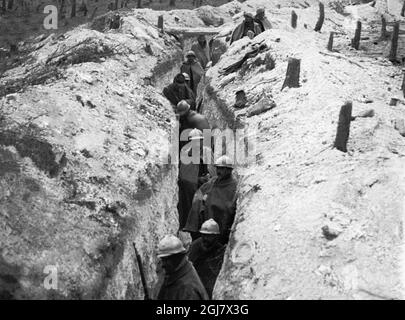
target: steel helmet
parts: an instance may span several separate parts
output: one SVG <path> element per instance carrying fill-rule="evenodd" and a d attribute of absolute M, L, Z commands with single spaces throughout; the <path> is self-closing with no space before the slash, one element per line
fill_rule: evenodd
<path fill-rule="evenodd" d="M 224 167 L 234 169 L 234 165 L 232 159 L 225 155 L 220 157 L 215 161 L 215 166 L 218 167 Z"/>
<path fill-rule="evenodd" d="M 265 9 L 263 8 L 258 8 L 256 13 L 259 14 L 264 14 L 265 13 Z"/>
<path fill-rule="evenodd" d="M 220 235 L 219 226 L 213 219 L 209 219 L 203 223 L 201 228 L 200 231 L 201 234 L 215 234 Z"/>
<path fill-rule="evenodd" d="M 177 105 L 176 109 L 176 113 L 180 115 L 184 115 L 186 113 L 190 110 L 190 105 L 186 102 L 188 101 L 182 100 Z"/>
<path fill-rule="evenodd" d="M 189 74 L 185 73 L 182 73 L 183 77 L 184 75 L 185 81 L 190 81 L 190 77 Z"/>
<path fill-rule="evenodd" d="M 203 132 L 200 130 L 196 128 L 192 130 L 189 135 L 189 140 L 202 140 L 203 138 Z"/>
<path fill-rule="evenodd" d="M 194 51 L 188 51 L 186 55 L 186 57 L 187 57 L 191 56 L 196 57 L 196 55 Z"/>
<path fill-rule="evenodd" d="M 160 258 L 170 256 L 175 254 L 180 253 L 186 252 L 186 250 L 183 245 L 183 244 L 180 239 L 173 235 L 166 235 L 160 242 L 158 246 L 158 252 L 157 256 Z"/>

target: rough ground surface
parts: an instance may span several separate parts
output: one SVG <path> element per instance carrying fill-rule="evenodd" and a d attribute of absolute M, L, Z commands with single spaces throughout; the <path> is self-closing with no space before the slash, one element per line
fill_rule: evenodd
<path fill-rule="evenodd" d="M 53 36 L 37 41 L 28 56 L 4 74 L 0 81 L 0 244 L 0 298 L 70 298 L 137 299 L 144 298 L 138 270 L 135 262 L 132 241 L 136 243 L 143 259 L 148 281 L 151 287 L 155 281 L 156 249 L 157 241 L 166 234 L 176 232 L 178 226 L 176 205 L 177 199 L 177 166 L 163 165 L 164 135 L 169 135 L 171 125 L 175 120 L 172 108 L 160 93 L 163 85 L 171 81 L 182 59 L 180 43 L 173 37 L 161 34 L 135 13 L 124 18 L 120 29 L 104 32 L 104 19 L 57 37 Z M 45 290 L 43 283 L 45 276 L 44 267 L 56 264 L 58 272 L 58 290 Z"/>
<path fill-rule="evenodd" d="M 405 193 L 405 139 L 394 127 L 393 120 L 405 118 L 404 100 L 400 90 L 402 78 L 401 69 L 387 61 L 381 53 L 372 53 L 362 50 L 355 52 L 348 46 L 354 33 L 353 26 L 358 17 L 347 14 L 339 14 L 327 7 L 325 24 L 320 34 L 312 31 L 317 19 L 317 6 L 293 9 L 298 13 L 299 26 L 295 31 L 289 27 L 290 8 L 275 9 L 269 1 L 247 1 L 244 5 L 267 6 L 275 29 L 266 32 L 253 40 L 244 39 L 232 45 L 217 65 L 207 73 L 204 93 L 204 111 L 214 125 L 221 128 L 246 126 L 257 127 L 256 166 L 238 169 L 240 177 L 238 210 L 230 244 L 214 295 L 218 299 L 394 299 L 403 298 L 402 270 L 404 197 Z M 347 154 L 332 148 L 340 107 L 346 100 L 353 100 L 353 116 L 371 108 L 376 111 L 373 118 L 357 118 L 352 124 Z M 246 90 L 249 107 L 274 100 L 277 106 L 271 110 L 253 117 L 246 117 L 246 110 L 233 110 L 234 94 L 237 89 Z M 243 56 L 252 44 L 264 41 L 269 47 L 269 51 L 249 60 L 237 72 L 224 76 L 221 71 Z M 281 90 L 289 57 L 301 58 L 301 88 Z M 382 9 L 365 6 L 360 11 L 364 16 L 364 25 L 376 23 Z M 335 48 L 338 52 L 327 52 L 326 47 L 329 31 L 336 31 Z M 275 68 L 269 71 L 266 54 L 275 61 Z M 388 106 L 392 97 L 399 97 L 400 103 L 396 106 Z M 387 47 L 387 42 L 381 41 L 376 44 L 382 48 Z M 295 7 L 299 7 L 300 1 L 295 1 Z"/>

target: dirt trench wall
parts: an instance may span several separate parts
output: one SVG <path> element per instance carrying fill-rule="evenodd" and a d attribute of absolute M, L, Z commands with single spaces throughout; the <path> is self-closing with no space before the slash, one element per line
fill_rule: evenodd
<path fill-rule="evenodd" d="M 404 174 L 405 140 L 393 126 L 393 120 L 405 117 L 402 98 L 399 106 L 388 106 L 391 97 L 400 95 L 402 72 L 382 57 L 376 58 L 353 54 L 341 47 L 341 53 L 328 56 L 325 47 L 329 33 L 337 26 L 327 22 L 321 34 L 302 29 L 294 31 L 282 26 L 259 36 L 253 40 L 244 39 L 232 45 L 217 65 L 207 73 L 204 94 L 204 112 L 213 127 L 234 128 L 245 125 L 257 126 L 256 163 L 248 168 L 237 168 L 239 179 L 237 213 L 224 263 L 214 291 L 214 297 L 220 299 L 403 299 L 403 258 L 405 178 Z M 348 98 L 354 102 L 353 115 L 371 108 L 376 112 L 373 118 L 358 118 L 352 122 L 348 154 L 332 149 L 340 107 Z M 247 117 L 246 110 L 234 110 L 234 92 L 240 89 L 246 90 L 249 107 L 274 100 L 277 106 L 273 109 L 253 117 Z M 300 88 L 281 90 L 289 57 L 302 58 Z M 270 50 L 248 60 L 238 71 L 227 75 L 223 74 L 224 69 L 243 56 L 253 43 L 265 42 Z M 269 53 L 275 62 L 275 69 L 266 69 L 265 57 Z M 340 23 L 345 18 L 328 10 L 327 15 L 335 22 Z"/>
<path fill-rule="evenodd" d="M 0 82 L 2 89 L 0 115 L 0 298 L 11 299 L 143 299 L 143 291 L 132 245 L 135 241 L 142 258 L 148 284 L 152 289 L 156 281 L 156 245 L 165 234 L 176 233 L 178 227 L 177 208 L 177 167 L 163 163 L 171 127 L 175 120 L 172 108 L 160 91 L 166 75 L 169 79 L 179 65 L 173 62 L 183 55 L 176 40 L 153 29 L 128 15 L 120 30 L 102 32 L 82 27 L 57 38 L 52 36 L 34 44 L 36 49 L 26 58 L 26 62 L 7 72 Z M 158 78 L 153 88 L 148 81 L 154 69 Z M 39 72 L 45 76 L 41 81 L 34 81 Z M 49 276 L 56 276 L 51 282 Z"/>

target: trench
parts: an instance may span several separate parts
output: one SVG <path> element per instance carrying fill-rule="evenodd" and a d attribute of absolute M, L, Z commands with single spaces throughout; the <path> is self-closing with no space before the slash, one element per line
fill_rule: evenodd
<path fill-rule="evenodd" d="M 0 166 L 0 176 L 5 169 L 18 175 L 21 168 L 12 166 L 16 163 L 14 149 L 26 149 L 26 145 L 32 146 L 23 156 L 31 159 L 34 164 L 41 163 L 45 166 L 40 168 L 45 175 L 48 189 L 57 188 L 53 181 L 59 178 L 69 191 L 69 209 L 68 216 L 83 216 L 83 212 L 89 215 L 91 222 L 97 221 L 104 226 L 111 227 L 110 219 L 119 224 L 119 231 L 108 237 L 107 241 L 98 246 L 96 254 L 92 252 L 92 248 L 88 248 L 91 263 L 101 268 L 90 269 L 90 273 L 98 274 L 97 281 L 85 281 L 89 279 L 74 279 L 73 286 L 60 295 L 54 292 L 30 292 L 18 296 L 19 287 L 18 282 L 24 277 L 29 282 L 27 275 L 22 275 L 20 265 L 4 260 L 0 255 L 0 286 L 5 285 L 8 290 L 0 293 L 0 297 L 15 298 L 66 298 L 143 299 L 143 289 L 132 246 L 133 238 L 141 245 L 139 249 L 144 260 L 148 283 L 154 284 L 156 280 L 155 274 L 157 261 L 155 253 L 157 241 L 165 234 L 177 231 L 178 223 L 172 209 L 178 203 L 170 197 L 177 195 L 177 177 L 173 177 L 177 171 L 153 163 L 142 171 L 134 186 L 127 187 L 125 191 L 128 195 L 124 202 L 114 198 L 112 202 L 108 203 L 84 199 L 76 199 L 78 185 L 65 171 L 66 161 L 55 162 L 56 157 L 49 146 L 41 141 L 21 140 L 13 132 L 0 134 L 0 144 L 9 146 L 4 150 L 0 147 L 0 162 L 6 163 L 10 167 Z M 246 278 L 250 281 L 257 267 L 264 274 L 255 278 L 249 284 L 252 291 L 261 286 L 268 291 L 259 291 L 253 298 L 273 297 L 288 298 L 288 290 L 281 285 L 268 286 L 266 277 L 272 281 L 274 269 L 301 267 L 301 262 L 294 261 L 295 257 L 299 258 L 302 250 L 307 256 L 318 256 L 319 252 L 312 252 L 314 245 L 324 246 L 326 240 L 312 234 L 307 248 L 303 244 L 295 247 L 301 252 L 288 252 L 288 257 L 277 265 L 273 263 L 272 268 L 265 272 L 264 267 L 269 261 L 260 261 L 254 265 L 247 263 L 243 271 L 237 270 L 234 277 L 225 276 L 221 279 L 222 285 L 229 285 L 228 296 L 225 290 L 214 290 L 214 298 L 253 297 L 240 294 L 238 287 L 244 287 Z M 202 81 L 199 90 L 203 103 L 202 113 L 206 116 L 213 129 L 236 129 L 245 126 L 229 107 L 229 103 L 221 99 L 213 87 L 213 80 L 206 76 Z M 171 83 L 174 76 L 178 71 L 184 54 L 199 34 L 184 41 L 172 55 L 157 63 L 150 76 L 144 79 L 145 83 L 150 85 L 156 93 L 161 93 L 163 87 Z M 35 213 L 25 211 L 21 214 L 15 209 L 15 218 L 27 218 L 21 222 L 13 222 L 15 229 L 9 233 L 17 232 L 26 225 L 27 232 L 33 230 L 35 237 L 41 241 L 41 249 L 52 249 L 52 241 L 42 236 L 35 224 L 40 220 L 41 216 L 35 220 Z M 227 251 L 224 258 L 221 274 L 226 269 L 232 270 L 230 251 L 235 251 L 233 233 L 243 219 L 253 222 L 259 227 L 262 221 L 252 220 L 242 214 L 238 207 Z M 302 290 L 300 297 L 318 297 L 300 287 L 302 274 L 295 274 L 295 270 L 286 275 L 279 271 L 274 278 L 283 279 L 291 291 Z M 238 187 L 239 201 L 249 202 L 250 190 L 259 191 L 257 185 L 248 185 L 249 189 Z M 104 187 L 111 182 L 111 177 L 91 176 L 89 186 L 96 182 Z M 94 224 L 81 226 L 74 235 L 80 237 L 89 230 L 93 231 Z M 61 237 L 58 244 L 61 253 L 67 241 L 74 242 L 71 238 Z M 35 269 L 35 282 L 33 287 L 37 287 L 42 270 Z M 53 223 L 44 223 L 39 226 L 43 229 L 54 228 Z M 345 274 L 355 269 L 353 265 L 344 265 Z M 289 242 L 274 242 L 285 248 L 291 247 Z M 297 229 L 286 229 L 286 240 Z M 323 268 L 326 280 L 329 280 L 331 272 Z M 315 274 L 313 266 L 309 265 L 307 274 Z M 310 279 L 305 279 L 308 284 L 320 280 L 314 277 Z M 121 216 L 128 212 L 135 215 L 130 219 Z M 56 216 L 64 223 L 66 218 L 61 213 Z M 76 274 L 77 270 L 70 270 L 67 278 Z M 293 217 L 304 226 L 304 221 L 298 216 Z M 65 223 L 60 230 L 68 230 L 69 224 Z M 330 152 L 333 160 L 343 160 Z M 43 159 L 37 157 L 38 150 L 42 152 Z M 377 191 L 380 184 L 371 183 Z M 279 223 L 284 226 L 289 224 L 280 219 Z M 40 187 L 30 188 L 37 192 L 43 188 Z M 317 180 L 313 187 L 325 182 Z M 280 237 L 275 235 L 271 240 L 277 241 Z M 261 230 L 262 235 L 273 233 Z M 286 280 L 290 275 L 295 276 L 293 280 Z M 57 209 L 55 204 L 51 203 L 51 209 Z M 287 203 L 278 212 L 283 213 Z M 275 291 L 282 289 L 281 296 Z M 303 236 L 296 241 L 306 240 Z M 100 227 L 96 232 L 104 232 Z M 82 288 L 89 284 L 88 290 Z M 48 210 L 45 205 L 40 209 Z M 72 269 L 81 267 L 76 264 Z M 316 225 L 317 235 L 320 229 Z M 25 198 L 27 193 L 21 192 Z M 285 197 L 288 202 L 292 198 Z M 80 246 L 79 242 L 74 244 Z"/>

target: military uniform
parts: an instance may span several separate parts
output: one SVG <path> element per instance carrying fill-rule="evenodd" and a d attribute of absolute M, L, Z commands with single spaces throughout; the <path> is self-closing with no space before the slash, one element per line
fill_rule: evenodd
<path fill-rule="evenodd" d="M 218 223 L 221 236 L 221 242 L 225 244 L 229 240 L 229 235 L 234 219 L 236 211 L 236 196 L 237 182 L 232 175 L 228 179 L 219 181 L 217 177 L 213 178 L 198 189 L 194 196 L 192 205 L 184 231 L 192 233 L 198 233 L 202 225 L 206 220 L 213 219 Z"/>
<path fill-rule="evenodd" d="M 216 280 L 221 269 L 226 246 L 218 242 L 214 244 L 211 248 L 204 248 L 202 237 L 192 242 L 189 253 L 189 259 L 193 264 L 211 300 Z"/>
<path fill-rule="evenodd" d="M 166 276 L 162 286 L 158 295 L 158 300 L 209 300 L 209 297 L 195 269 L 188 259 L 185 259 L 179 267 L 175 272 Z"/>

